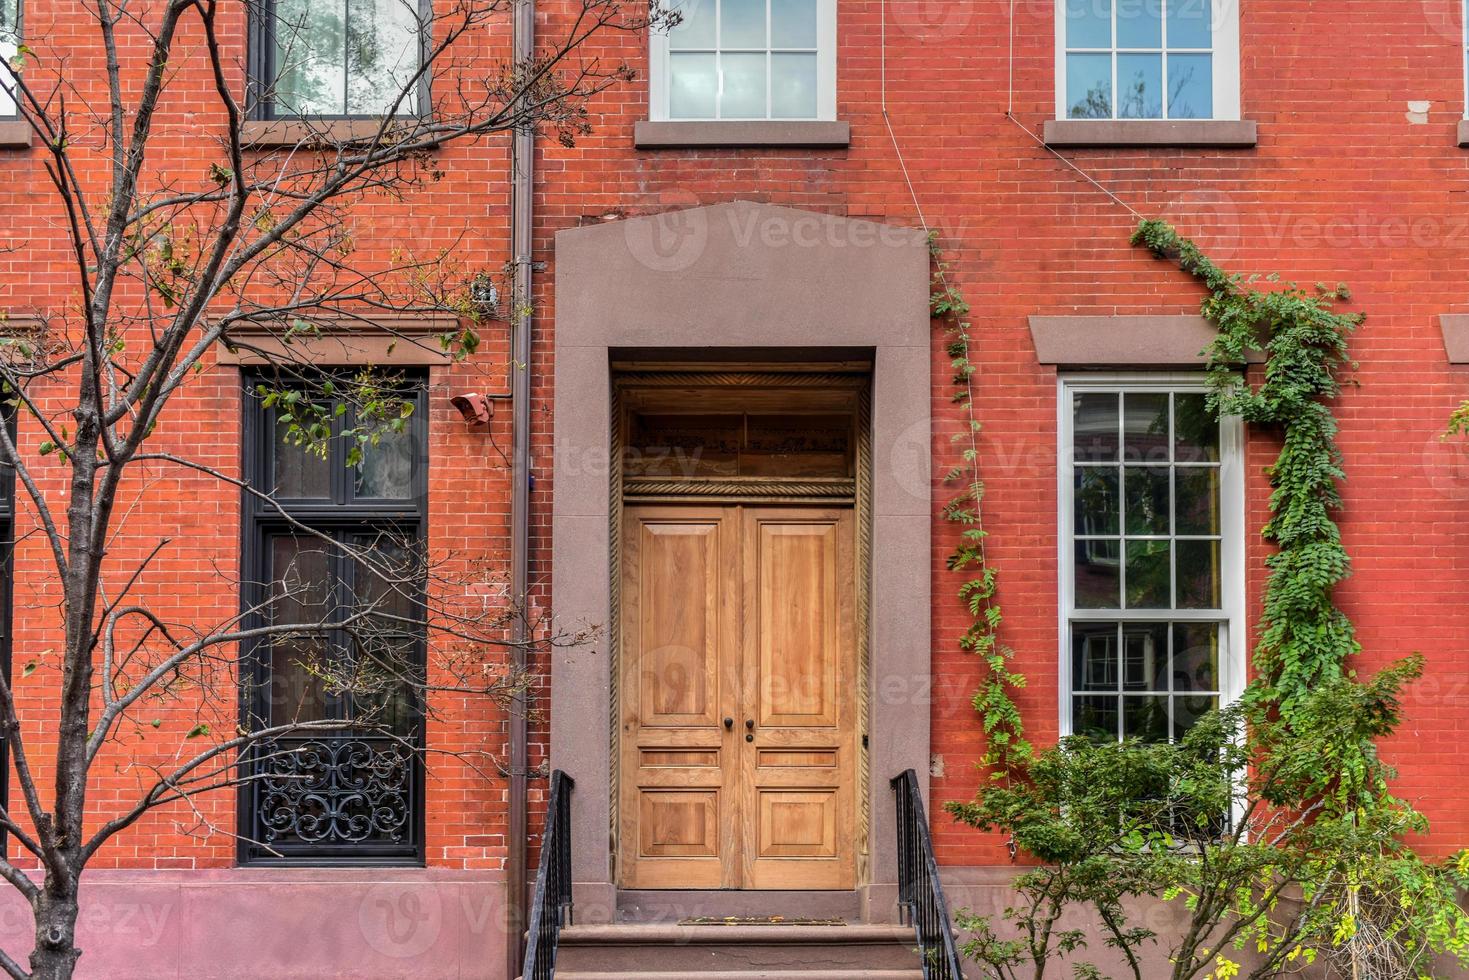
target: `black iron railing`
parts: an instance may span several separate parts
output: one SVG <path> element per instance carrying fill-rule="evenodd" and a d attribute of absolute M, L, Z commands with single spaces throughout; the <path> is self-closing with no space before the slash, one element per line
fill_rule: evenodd
<path fill-rule="evenodd" d="M 528 923 L 526 955 L 522 972 L 523 980 L 551 980 L 554 976 L 560 928 L 570 920 L 572 900 L 570 797 L 575 781 L 559 769 L 551 774 L 550 795 L 532 906 Z"/>
<path fill-rule="evenodd" d="M 899 904 L 917 936 L 925 980 L 962 980 L 963 975 L 931 840 L 916 773 L 911 769 L 890 780 L 897 797 L 897 828 L 899 891 Z"/>

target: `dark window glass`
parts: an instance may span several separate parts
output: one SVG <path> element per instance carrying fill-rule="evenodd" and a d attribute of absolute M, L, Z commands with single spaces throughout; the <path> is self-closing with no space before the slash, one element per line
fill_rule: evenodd
<path fill-rule="evenodd" d="M 250 693 L 247 723 L 258 728 L 290 726 L 253 750 L 254 775 L 242 792 L 242 861 L 261 863 L 418 862 L 422 855 L 422 763 L 415 746 L 422 740 L 421 686 L 426 638 L 422 596 L 425 583 L 426 431 L 422 381 L 409 379 L 398 394 L 409 408 L 401 431 L 381 427 L 363 438 L 354 408 L 332 405 L 320 416 L 331 429 L 324 448 L 295 445 L 286 425 L 253 394 L 248 396 L 247 437 L 258 449 L 250 475 L 253 484 L 273 494 L 277 507 L 246 494 L 247 535 L 254 556 L 246 601 L 261 623 L 280 629 L 248 651 Z"/>
<path fill-rule="evenodd" d="M 1077 735 L 1162 741 L 1176 739 L 1220 700 L 1220 639 L 1223 634 L 1221 463 L 1221 430 L 1202 393 L 1124 389 L 1073 392 L 1070 402 L 1072 435 L 1072 500 L 1061 505 L 1072 517 L 1071 623 L 1071 728 Z M 1180 622 L 1181 616 L 1207 616 Z"/>
<path fill-rule="evenodd" d="M 1220 622 L 1113 622 L 1076 622 L 1071 625 L 1072 669 L 1072 732 L 1090 737 L 1133 738 L 1149 741 L 1177 739 L 1204 714 L 1219 704 Z"/>

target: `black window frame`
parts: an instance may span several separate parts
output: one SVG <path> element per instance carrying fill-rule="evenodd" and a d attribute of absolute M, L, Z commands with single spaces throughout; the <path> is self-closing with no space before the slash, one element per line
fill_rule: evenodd
<path fill-rule="evenodd" d="M 261 797 L 268 788 L 257 767 L 261 756 L 283 757 L 268 746 L 251 747 L 241 755 L 243 781 L 238 796 L 239 839 L 236 860 L 245 866 L 339 867 L 423 866 L 426 861 L 424 786 L 425 714 L 420 691 L 411 712 L 408 839 L 400 844 L 358 843 L 306 844 L 267 841 L 279 856 L 261 847 Z M 353 472 L 345 463 L 345 440 L 334 437 L 328 459 L 332 498 L 276 499 L 289 517 L 316 532 L 345 538 L 355 534 L 403 534 L 409 530 L 420 548 L 426 545 L 428 529 L 428 379 L 425 371 L 400 374 L 403 397 L 415 404 L 405 428 L 413 446 L 412 496 L 398 500 L 355 498 Z M 245 630 L 265 624 L 262 616 L 248 612 L 261 604 L 271 587 L 269 540 L 292 528 L 288 520 L 272 505 L 247 492 L 242 493 L 242 606 Z M 248 373 L 243 393 L 242 473 L 253 488 L 273 488 L 277 413 L 264 407 L 256 385 L 289 386 L 288 381 Z M 239 717 L 247 728 L 270 718 L 271 645 L 267 639 L 241 645 Z M 344 725 L 340 733 L 306 733 L 294 741 L 363 742 Z M 331 558 L 338 588 L 351 578 L 350 560 L 337 552 Z M 414 643 L 417 669 L 427 671 L 427 630 L 421 630 Z M 334 434 L 352 422 L 353 412 L 332 422 Z M 398 746 L 384 735 L 376 740 Z"/>
<path fill-rule="evenodd" d="M 0 465 L 0 668 L 8 686 L 13 676 L 12 667 L 14 618 L 13 614 L 15 486 L 15 467 Z M 9 812 L 9 787 L 10 765 L 9 739 L 0 734 L 0 807 Z M 16 411 L 8 401 L 0 401 L 0 424 L 8 433 L 11 445 L 17 445 Z M 8 847 L 8 833 L 0 829 L 0 848 Z"/>
<path fill-rule="evenodd" d="M 271 95 L 277 76 L 275 33 L 277 22 L 275 14 L 276 0 L 259 0 L 250 5 L 247 52 L 247 118 L 260 121 L 320 120 L 325 121 L 375 120 L 385 118 L 385 113 L 335 113 L 303 114 L 278 111 L 276 102 Z M 424 119 L 430 115 L 431 96 L 430 72 L 424 72 L 416 82 L 415 105 L 411 111 L 400 111 L 391 118 Z M 419 10 L 424 30 L 419 33 L 419 58 L 421 66 L 432 51 L 433 0 L 419 0 Z"/>

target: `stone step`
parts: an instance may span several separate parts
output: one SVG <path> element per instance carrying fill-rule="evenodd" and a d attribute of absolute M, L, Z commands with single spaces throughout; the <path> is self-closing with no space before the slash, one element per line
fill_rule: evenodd
<path fill-rule="evenodd" d="M 708 925 L 617 924 L 567 927 L 561 931 L 557 965 L 557 974 L 599 973 L 629 976 L 666 974 L 703 977 L 728 974 L 746 977 L 799 975 L 804 980 L 825 972 L 839 976 L 858 976 L 860 971 L 909 973 L 919 965 L 916 944 L 912 928 L 892 925 Z"/>

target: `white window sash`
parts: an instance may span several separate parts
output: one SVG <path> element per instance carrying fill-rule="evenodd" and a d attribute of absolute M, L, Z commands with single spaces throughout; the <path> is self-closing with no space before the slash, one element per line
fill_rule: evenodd
<path fill-rule="evenodd" d="M 836 0 L 817 0 L 817 103 L 815 121 L 834 121 L 836 117 Z M 667 30 L 650 31 L 649 113 L 652 121 L 670 121 L 671 65 L 671 49 Z M 718 121 L 719 99 L 716 93 L 715 115 L 706 120 L 683 117 L 672 121 Z M 802 119 L 785 117 L 773 118 L 768 113 L 763 117 L 755 117 L 759 121 L 798 122 Z M 769 63 L 767 59 L 767 107 L 773 94 L 769 85 Z M 780 48 L 772 46 L 769 50 L 779 52 Z M 710 4 L 716 0 L 702 0 Z M 751 117 L 739 117 L 747 121 Z"/>
<path fill-rule="evenodd" d="M 1245 568 L 1244 425 L 1239 417 L 1226 417 L 1220 421 L 1220 610 L 1108 610 L 1076 609 L 1074 591 L 1074 520 L 1073 395 L 1079 393 L 1177 392 L 1190 393 L 1207 391 L 1197 374 L 1089 374 L 1083 378 L 1063 377 L 1058 381 L 1058 437 L 1057 444 L 1059 612 L 1058 622 L 1059 732 L 1062 738 L 1073 734 L 1072 622 L 1171 622 L 1204 621 L 1223 623 L 1219 651 L 1219 699 L 1221 708 L 1240 697 L 1247 681 L 1247 628 L 1245 622 Z"/>
<path fill-rule="evenodd" d="M 1212 51 L 1213 111 L 1210 120 L 1237 120 L 1241 119 L 1239 15 L 1239 0 L 1209 0 L 1212 4 Z M 1067 103 L 1067 76 L 1066 7 L 1069 0 L 1056 0 L 1055 7 L 1055 103 L 1056 119 L 1069 119 L 1069 107 Z M 1117 119 L 1116 53 L 1118 49 L 1114 32 L 1111 49 L 1094 49 L 1099 53 L 1112 53 L 1112 118 Z M 1164 119 L 1167 113 L 1166 58 L 1165 54 L 1164 113 Z M 1197 49 L 1170 49 L 1182 51 L 1192 51 Z M 1128 119 L 1128 121 L 1161 121 Z M 1116 4 L 1114 0 L 1114 22 Z"/>
<path fill-rule="evenodd" d="M 12 76 L 8 70 L 0 70 L 0 118 L 14 117 L 18 114 L 15 102 L 10 91 Z M 16 56 L 18 47 L 16 43 L 4 37 L 0 37 L 0 60 L 7 62 Z"/>

